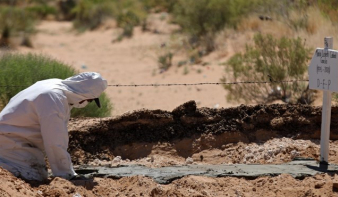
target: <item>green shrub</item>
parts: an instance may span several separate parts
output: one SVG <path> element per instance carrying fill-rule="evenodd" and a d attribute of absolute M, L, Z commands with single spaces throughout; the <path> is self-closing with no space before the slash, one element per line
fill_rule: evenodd
<path fill-rule="evenodd" d="M 9 33 L 10 36 L 18 34 L 19 32 L 23 32 L 27 34 L 33 33 L 34 31 L 34 26 L 36 21 L 33 15 L 25 10 L 18 7 L 4 6 L 0 6 L 0 31 L 2 32 L 7 29 L 8 29 Z"/>
<path fill-rule="evenodd" d="M 140 18 L 133 12 L 129 10 L 124 11 L 126 12 L 122 12 L 117 15 L 117 24 L 118 26 L 123 28 L 123 31 L 121 35 L 120 36 L 119 40 L 122 40 L 123 38 L 124 37 L 131 38 L 133 34 L 134 26 L 140 24 Z"/>
<path fill-rule="evenodd" d="M 74 12 L 76 12 L 76 11 L 72 11 L 76 6 L 76 1 L 78 0 L 66 0 L 64 1 L 59 1 L 58 4 L 58 9 L 60 12 L 58 16 L 60 18 L 63 20 L 68 20 L 68 21 L 76 19 L 74 18 L 76 17 Z"/>
<path fill-rule="evenodd" d="M 117 26 L 122 28 L 123 32 L 118 40 L 120 40 L 124 37 L 131 37 L 133 34 L 133 30 L 134 26 L 140 25 L 145 19 L 147 15 L 145 11 L 144 5 L 138 0 L 126 0 L 122 1 L 114 0 L 80 0 L 71 13 L 75 13 L 76 19 L 74 22 L 74 26 L 79 29 L 94 29 L 103 23 L 106 18 L 115 18 L 117 22 Z"/>
<path fill-rule="evenodd" d="M 147 16 L 144 6 L 139 0 L 123 0 L 125 1 L 120 1 L 116 4 L 117 8 L 116 19 L 117 19 L 117 23 L 119 27 L 122 27 L 129 24 L 134 26 L 138 25 L 142 24 L 141 23 Z"/>
<path fill-rule="evenodd" d="M 307 87 L 308 83 L 301 82 L 291 83 L 281 82 L 279 81 L 292 80 L 302 80 L 307 70 L 308 66 L 307 64 L 310 58 L 311 49 L 307 48 L 304 42 L 299 38 L 295 39 L 291 39 L 284 37 L 280 39 L 276 39 L 271 35 L 267 35 L 257 34 L 254 38 L 254 45 L 252 46 L 247 45 L 244 53 L 238 53 L 231 57 L 226 64 L 229 66 L 226 70 L 228 72 L 227 77 L 223 77 L 222 82 L 250 81 L 258 82 L 271 81 L 274 83 L 259 84 L 255 83 L 251 84 L 224 85 L 224 88 L 229 91 L 227 97 L 229 101 L 234 100 L 247 102 L 268 103 L 277 100 L 281 100 L 287 103 L 310 103 L 314 101 Z"/>
<path fill-rule="evenodd" d="M 145 6 L 147 10 L 151 10 L 152 9 L 156 12 L 164 11 L 169 13 L 173 11 L 175 5 L 177 4 L 178 0 L 141 0 L 141 1 Z"/>
<path fill-rule="evenodd" d="M 102 108 L 98 108 L 94 101 L 90 103 L 84 108 L 78 109 L 80 108 L 73 108 L 71 114 L 72 117 L 109 117 L 111 114 L 111 112 L 113 109 L 112 105 L 108 97 L 104 92 L 99 98 L 100 99 L 101 107 Z"/>
<path fill-rule="evenodd" d="M 146 25 L 145 20 L 147 16 L 144 5 L 138 0 L 126 0 L 122 1 L 118 1 L 116 4 L 117 9 L 115 17 L 117 22 L 118 27 L 121 27 L 123 30 L 122 34 L 119 36 L 118 40 L 120 41 L 125 37 L 129 38 L 132 37 L 134 27 L 140 25 Z M 144 30 L 147 27 L 143 27 Z"/>
<path fill-rule="evenodd" d="M 8 103 L 10 99 L 20 91 L 28 87 L 38 81 L 53 78 L 58 78 L 63 79 L 67 78 L 76 74 L 76 71 L 71 67 L 63 63 L 43 55 L 27 54 L 26 55 L 20 54 L 13 54 L 9 53 L 4 55 L 0 58 L 0 110 Z M 112 109 L 110 102 L 104 92 L 100 97 L 102 107 L 100 108 L 95 107 L 91 104 L 81 109 L 72 109 L 72 117 L 82 116 L 97 117 L 109 116 Z"/>
<path fill-rule="evenodd" d="M 114 16 L 113 15 L 114 1 L 112 0 L 80 0 L 77 4 L 72 10 L 72 12 L 75 16 L 74 25 L 74 27 L 81 30 L 84 29 L 94 29 L 101 25 L 106 18 Z"/>
<path fill-rule="evenodd" d="M 229 20 L 230 16 L 230 12 L 228 10 L 228 0 L 179 0 L 177 5 L 175 6 L 174 15 L 174 21 L 182 27 L 183 31 L 188 33 L 193 37 L 199 37 L 207 35 L 209 33 L 213 33 L 223 29 Z"/>
<path fill-rule="evenodd" d="M 57 13 L 57 9 L 54 7 L 50 6 L 46 4 L 42 4 L 40 5 L 33 5 L 26 8 L 27 11 L 31 13 L 38 18 L 44 19 L 45 18 L 49 15 L 56 15 Z"/>
<path fill-rule="evenodd" d="M 162 70 L 168 70 L 168 68 L 172 66 L 172 63 L 173 53 L 169 52 L 164 53 L 166 54 L 161 55 L 158 57 L 158 61 L 159 69 Z"/>
<path fill-rule="evenodd" d="M 244 16 L 255 8 L 260 0 L 246 1 L 248 0 L 179 0 L 174 9 L 173 14 L 173 21 L 181 26 L 183 32 L 187 33 L 190 38 L 190 42 L 195 42 L 197 46 L 204 46 L 207 53 L 213 51 L 215 48 L 215 44 L 214 42 L 215 36 L 219 31 L 223 30 L 226 25 L 235 26 L 239 19 Z"/>
<path fill-rule="evenodd" d="M 125 10 L 125 11 L 118 14 L 116 18 L 117 18 L 117 23 L 119 27 L 120 27 L 129 26 L 127 25 L 135 26 L 140 24 L 140 19 L 133 11 L 129 10 Z"/>

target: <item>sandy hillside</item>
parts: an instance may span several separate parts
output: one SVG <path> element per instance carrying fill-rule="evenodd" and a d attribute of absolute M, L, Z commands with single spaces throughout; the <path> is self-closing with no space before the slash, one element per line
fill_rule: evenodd
<path fill-rule="evenodd" d="M 217 65 L 228 57 L 218 57 L 218 54 L 212 54 L 217 57 L 205 58 L 211 59 L 206 66 L 196 65 L 188 65 L 188 72 L 183 66 L 179 68 L 175 65 L 166 72 L 160 73 L 157 62 L 157 59 L 161 49 L 161 45 L 170 43 L 170 30 L 176 28 L 163 22 L 158 22 L 155 14 L 155 25 L 149 27 L 153 31 L 142 32 L 140 28 L 135 28 L 134 35 L 131 39 L 125 39 L 120 42 L 112 42 L 118 35 L 120 30 L 116 28 L 110 28 L 115 24 L 109 24 L 94 31 L 87 31 L 83 33 L 77 33 L 72 28 L 72 23 L 68 22 L 43 21 L 37 28 L 38 32 L 33 38 L 34 49 L 20 48 L 19 51 L 26 52 L 43 53 L 69 64 L 73 66 L 81 72 L 90 71 L 100 72 L 110 85 L 119 84 L 156 84 L 179 83 L 194 83 L 219 82 L 224 73 L 224 67 Z M 182 86 L 160 87 L 109 87 L 106 91 L 114 106 L 113 116 L 120 115 L 126 112 L 144 108 L 149 109 L 154 109 L 171 110 L 180 104 L 190 100 L 196 100 L 199 107 L 207 107 L 216 108 L 233 106 L 226 102 L 225 98 L 226 94 L 225 90 L 219 85 L 206 85 L 204 86 Z M 153 33 L 155 26 L 158 33 Z"/>

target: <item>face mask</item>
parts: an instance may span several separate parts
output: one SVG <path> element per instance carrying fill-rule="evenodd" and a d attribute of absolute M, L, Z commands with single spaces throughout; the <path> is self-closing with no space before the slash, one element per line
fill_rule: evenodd
<path fill-rule="evenodd" d="M 88 103 L 88 101 L 85 101 L 83 102 L 80 104 L 81 103 L 73 104 L 72 107 L 79 108 L 84 108 Z"/>

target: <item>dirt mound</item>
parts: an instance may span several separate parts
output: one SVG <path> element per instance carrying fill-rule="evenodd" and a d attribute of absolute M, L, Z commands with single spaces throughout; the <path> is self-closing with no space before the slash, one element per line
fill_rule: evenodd
<path fill-rule="evenodd" d="M 320 138 L 321 116 L 321 108 L 304 105 L 290 105 L 286 104 L 262 105 L 248 106 L 242 105 L 238 107 L 222 109 L 197 108 L 195 101 L 190 101 L 178 107 L 171 112 L 159 110 L 141 110 L 128 113 L 116 118 L 103 119 L 86 128 L 74 129 L 70 130 L 70 151 L 76 155 L 82 155 L 81 158 L 77 157 L 73 158 L 75 164 L 82 164 L 97 158 L 103 160 L 112 160 L 114 156 L 119 155 L 126 159 L 139 159 L 148 156 L 156 144 L 163 143 L 168 143 L 180 150 L 180 156 L 185 157 L 189 157 L 198 152 L 212 148 L 221 148 L 230 143 L 244 142 L 245 143 L 257 142 L 261 143 L 274 138 L 280 138 L 285 137 L 293 139 L 313 140 Z M 335 121 L 338 114 L 338 108 L 332 107 L 331 139 L 338 139 L 338 122 Z M 198 145 L 193 147 L 191 146 L 198 141 Z M 90 119 L 85 119 L 81 121 L 90 121 Z"/>
<path fill-rule="evenodd" d="M 11 173 L 6 170 L 0 167 L 0 196 L 2 197 L 21 196 L 35 196 L 35 192 L 34 191 L 30 186 L 30 185 L 26 183 L 22 180 L 13 176 Z"/>

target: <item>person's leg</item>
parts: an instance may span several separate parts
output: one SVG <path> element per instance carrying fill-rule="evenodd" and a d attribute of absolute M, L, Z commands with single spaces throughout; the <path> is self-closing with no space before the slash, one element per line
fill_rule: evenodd
<path fill-rule="evenodd" d="M 5 160 L 7 159 L 0 158 L 0 166 L 5 169 L 12 173 L 14 176 L 18 177 L 20 176 L 20 172 L 14 167 L 15 166 L 10 163 L 12 162 Z M 0 153 L 1 155 L 1 150 Z"/>
<path fill-rule="evenodd" d="M 42 153 L 40 150 L 33 148 L 16 148 L 18 149 L 6 150 L 0 150 L 0 166 L 6 169 L 11 172 L 16 176 L 28 180 L 35 180 L 42 181 L 47 179 L 48 175 L 45 161 Z"/>
<path fill-rule="evenodd" d="M 16 176 L 28 180 L 35 180 L 42 181 L 48 178 L 48 174 L 44 158 L 44 154 L 37 148 L 32 146 L 24 140 L 18 139 L 9 139 L 14 143 L 12 147 L 11 146 L 7 146 L 8 149 L 0 149 L 0 166 L 6 169 L 11 172 Z"/>

